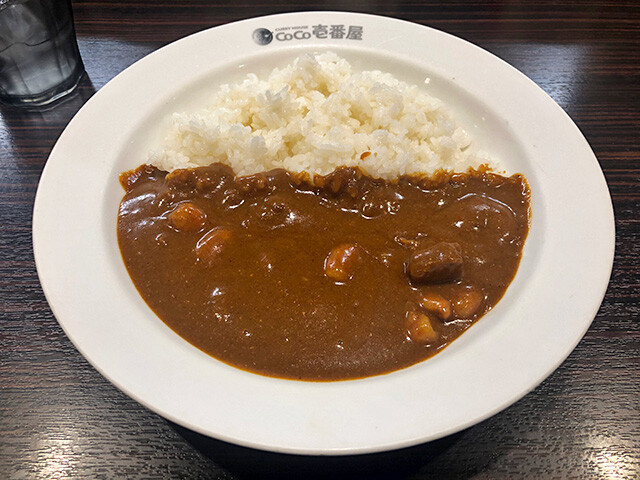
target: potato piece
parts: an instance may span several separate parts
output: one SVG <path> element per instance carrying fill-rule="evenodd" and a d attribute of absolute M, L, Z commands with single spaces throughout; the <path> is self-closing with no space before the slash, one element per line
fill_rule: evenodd
<path fill-rule="evenodd" d="M 356 244 L 343 244 L 334 248 L 325 259 L 324 265 L 325 275 L 336 282 L 344 282 L 352 278 L 354 272 L 359 262 L 362 258 L 362 249 Z"/>
<path fill-rule="evenodd" d="M 214 262 L 219 258 L 225 247 L 232 239 L 233 235 L 231 230 L 221 227 L 217 227 L 207 232 L 197 243 L 195 249 L 196 257 L 198 262 L 202 262 L 206 264 L 210 264 Z"/>
<path fill-rule="evenodd" d="M 171 224 L 176 230 L 180 231 L 195 232 L 200 230 L 205 226 L 206 220 L 206 214 L 201 209 L 190 202 L 184 202 L 177 205 L 168 217 Z"/>
<path fill-rule="evenodd" d="M 442 320 L 447 321 L 451 316 L 451 302 L 441 295 L 434 293 L 427 293 L 422 295 L 419 301 L 420 306 L 429 313 L 433 314 Z"/>
<path fill-rule="evenodd" d="M 421 343 L 430 344 L 435 342 L 439 339 L 439 335 L 433 325 L 431 318 L 426 314 L 420 312 L 410 311 L 407 314 L 407 320 L 410 340 Z"/>
<path fill-rule="evenodd" d="M 483 294 L 476 289 L 472 288 L 464 291 L 453 301 L 452 308 L 454 315 L 459 318 L 470 318 L 477 312 L 481 305 L 484 298 Z"/>

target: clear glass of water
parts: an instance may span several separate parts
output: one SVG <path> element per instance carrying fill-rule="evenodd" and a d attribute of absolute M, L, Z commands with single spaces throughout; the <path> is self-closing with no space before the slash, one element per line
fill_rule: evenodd
<path fill-rule="evenodd" d="M 84 71 L 84 67 L 77 47 L 70 0 L 0 0 L 0 102 L 12 105 L 44 105 L 55 101 L 73 90 L 77 85 Z"/>

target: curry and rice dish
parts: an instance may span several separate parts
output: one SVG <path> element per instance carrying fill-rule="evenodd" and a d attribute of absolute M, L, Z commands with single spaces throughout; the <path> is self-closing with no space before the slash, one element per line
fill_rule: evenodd
<path fill-rule="evenodd" d="M 204 117 L 177 117 L 163 149 L 151 156 L 151 163 L 120 175 L 125 192 L 118 217 L 118 239 L 124 262 L 136 287 L 151 309 L 181 337 L 219 360 L 249 371 L 277 377 L 307 380 L 343 380 L 385 373 L 418 363 L 443 349 L 498 302 L 516 274 L 529 224 L 529 193 L 526 181 L 520 174 L 508 177 L 492 173 L 484 157 L 470 150 L 468 137 L 435 100 L 380 72 L 367 72 L 368 81 L 351 72 L 348 63 L 333 54 L 301 58 L 283 70 L 274 71 L 266 82 L 253 77 L 241 84 L 224 87 Z M 262 110 L 247 112 L 256 102 L 242 101 L 242 90 L 264 91 Z M 342 109 L 341 132 L 321 120 L 329 109 Z M 217 131 L 205 125 L 214 116 Z M 416 123 L 415 103 L 423 113 Z M 309 128 L 305 136 L 291 130 Z"/>

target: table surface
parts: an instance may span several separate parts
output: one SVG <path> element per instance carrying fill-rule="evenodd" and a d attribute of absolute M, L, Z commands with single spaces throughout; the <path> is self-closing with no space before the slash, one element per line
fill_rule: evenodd
<path fill-rule="evenodd" d="M 179 2 L 122 0 L 117 2 L 73 1 L 78 40 L 87 73 L 76 93 L 53 109 L 32 112 L 0 106 L 0 478 L 284 478 L 640 478 L 640 325 L 639 318 L 640 236 L 640 8 L 631 1 L 558 2 L 554 1 L 492 1 L 294 2 L 245 0 L 238 3 L 189 0 Z M 616 252 L 611 282 L 599 313 L 582 341 L 561 367 L 537 388 L 508 409 L 471 428 L 438 441 L 398 451 L 372 455 L 330 458 L 281 455 L 235 446 L 203 436 L 176 425 L 147 410 L 111 385 L 85 361 L 60 329 L 44 297 L 35 269 L 31 239 L 32 206 L 40 174 L 54 143 L 71 118 L 87 99 L 124 68 L 165 44 L 202 29 L 250 17 L 296 10 L 337 10 L 341 9 L 392 16 L 435 27 L 474 43 L 506 60 L 534 80 L 571 116 L 591 144 L 605 174 L 614 204 L 617 231 Z"/>

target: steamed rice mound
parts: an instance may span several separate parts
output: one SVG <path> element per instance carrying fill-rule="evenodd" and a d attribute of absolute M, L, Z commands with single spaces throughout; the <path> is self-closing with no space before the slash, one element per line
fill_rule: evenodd
<path fill-rule="evenodd" d="M 389 74 L 378 71 L 356 72 L 347 61 L 332 53 L 325 53 L 317 56 L 303 55 L 282 69 L 275 69 L 265 80 L 251 74 L 241 83 L 223 85 L 214 94 L 208 107 L 194 113 L 175 113 L 161 149 L 150 154 L 149 162 L 164 170 L 202 166 L 221 161 L 231 166 L 239 176 L 277 168 L 298 172 L 304 171 L 325 175 L 339 166 L 359 166 L 369 175 L 390 180 L 403 174 L 432 173 L 439 169 L 462 171 L 490 162 L 486 156 L 472 151 L 470 137 L 453 119 L 441 101 L 425 93 L 424 89 L 401 81 Z"/>

